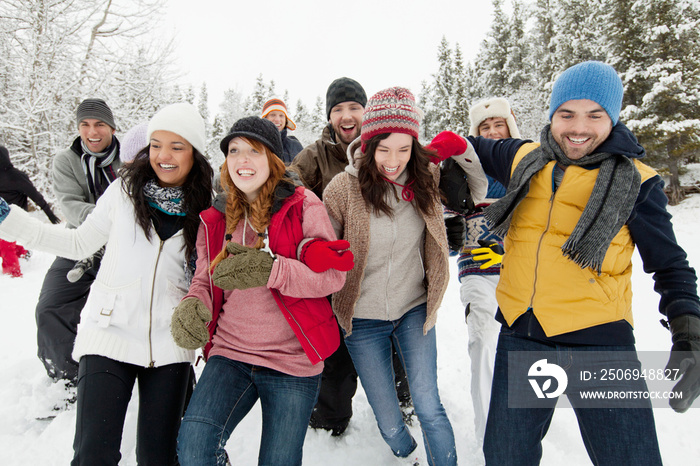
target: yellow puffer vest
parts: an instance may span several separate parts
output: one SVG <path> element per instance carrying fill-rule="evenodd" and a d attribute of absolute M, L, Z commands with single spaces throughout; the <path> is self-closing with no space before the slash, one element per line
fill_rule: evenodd
<path fill-rule="evenodd" d="M 562 254 L 561 247 L 572 232 L 592 192 L 599 170 L 570 166 L 566 169 L 560 186 L 554 194 L 552 174 L 555 164 L 552 160 L 532 178 L 528 194 L 515 209 L 505 243 L 505 251 L 497 293 L 499 307 L 508 324 L 512 323 L 530 307 L 548 337 L 625 319 L 632 325 L 631 258 L 635 248 L 627 226 L 623 226 L 613 239 L 606 253 L 600 276 L 591 268 L 582 268 Z M 513 162 L 511 173 L 526 154 L 538 147 L 537 142 L 522 145 Z M 643 182 L 656 175 L 655 171 L 637 160 L 633 160 Z"/>

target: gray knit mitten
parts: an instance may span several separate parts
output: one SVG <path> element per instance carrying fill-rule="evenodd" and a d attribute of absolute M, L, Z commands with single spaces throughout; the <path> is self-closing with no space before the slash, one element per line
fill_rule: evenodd
<path fill-rule="evenodd" d="M 261 250 L 247 247 L 230 241 L 227 246 L 227 250 L 230 255 L 219 263 L 216 267 L 212 276 L 215 285 L 220 288 L 227 290 L 239 289 L 242 290 L 266 285 L 269 279 L 274 259 L 268 252 Z"/>
<path fill-rule="evenodd" d="M 67 273 L 66 277 L 69 282 L 74 283 L 78 281 L 84 274 L 88 270 L 94 268 L 98 268 L 101 260 L 104 254 L 105 248 L 104 246 L 91 256 L 87 258 L 81 260 L 77 262 L 71 270 Z"/>
<path fill-rule="evenodd" d="M 195 297 L 189 297 L 180 302 L 175 308 L 172 316 L 171 325 L 171 332 L 175 342 L 180 347 L 193 350 L 203 347 L 209 340 L 209 332 L 206 324 L 212 320 L 211 312 L 201 300 Z"/>

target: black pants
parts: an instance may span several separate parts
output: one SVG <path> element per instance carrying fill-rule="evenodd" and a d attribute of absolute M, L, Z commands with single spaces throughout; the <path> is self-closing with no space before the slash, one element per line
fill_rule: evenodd
<path fill-rule="evenodd" d="M 81 312 L 87 300 L 90 288 L 95 278 L 99 264 L 94 268 L 86 271 L 82 278 L 74 283 L 69 282 L 66 277 L 67 272 L 71 270 L 76 262 L 68 259 L 57 257 L 47 272 L 43 283 L 35 313 L 37 328 L 38 357 L 43 363 L 49 376 L 55 380 L 64 379 L 75 382 L 78 375 L 78 363 L 71 357 Z"/>
<path fill-rule="evenodd" d="M 346 425 L 352 415 L 352 399 L 357 389 L 357 373 L 344 341 L 341 330 L 341 339 L 339 348 L 329 357 L 325 360 L 320 391 L 317 403 L 314 409 L 314 416 L 319 424 L 329 428 Z M 410 403 L 410 395 L 405 370 L 394 348 L 393 355 L 393 361 L 396 387 L 399 400 L 402 404 Z"/>
<path fill-rule="evenodd" d="M 176 440 L 184 408 L 187 388 L 190 381 L 191 367 L 190 363 L 177 363 L 155 368 L 145 368 L 117 361 L 101 356 L 88 355 L 81 358 L 79 368 L 77 400 L 76 427 L 74 442 L 74 458 L 70 465 L 117 465 L 121 459 L 120 448 L 125 417 L 135 381 L 138 380 L 139 400 L 136 452 L 137 461 L 140 466 L 155 465 L 162 466 L 178 464 L 176 454 Z"/>

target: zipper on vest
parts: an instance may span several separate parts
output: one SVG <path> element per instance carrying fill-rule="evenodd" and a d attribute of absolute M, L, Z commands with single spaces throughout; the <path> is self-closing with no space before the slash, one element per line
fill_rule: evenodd
<path fill-rule="evenodd" d="M 533 310 L 534 315 L 534 310 L 533 305 L 537 282 L 541 248 L 544 237 L 551 225 L 553 206 L 553 202 L 556 195 L 556 192 L 554 188 L 554 171 L 552 171 L 552 193 L 549 200 L 549 210 L 547 218 L 547 223 L 538 241 L 536 252 L 534 274 L 532 288 L 532 292 L 528 308 Z"/>
<path fill-rule="evenodd" d="M 299 329 L 300 333 L 304 336 L 304 338 L 312 349 L 316 355 L 320 359 L 318 360 L 323 360 L 319 353 L 304 332 L 302 327 L 295 318 L 293 314 L 289 310 L 285 303 L 279 290 L 270 290 L 275 292 L 278 298 L 278 302 L 284 307 L 284 309 Z"/>
<path fill-rule="evenodd" d="M 148 366 L 149 368 L 153 368 L 155 366 L 155 362 L 153 356 L 152 329 L 153 323 L 153 306 L 156 274 L 159 262 L 160 256 L 162 252 L 164 244 L 163 240 L 160 240 L 160 243 L 154 269 L 151 289 L 151 293 L 149 309 L 149 327 L 148 332 L 149 348 L 149 352 L 150 362 Z"/>

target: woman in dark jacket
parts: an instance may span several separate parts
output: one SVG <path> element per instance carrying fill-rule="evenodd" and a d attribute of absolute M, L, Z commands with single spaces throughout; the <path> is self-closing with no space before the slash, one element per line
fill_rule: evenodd
<path fill-rule="evenodd" d="M 28 211 L 28 198 L 31 198 L 36 205 L 43 210 L 51 222 L 55 224 L 60 222 L 44 198 L 33 185 L 27 174 L 12 165 L 7 147 L 0 146 L 0 197 L 4 198 L 8 204 L 15 204 Z M 27 256 L 27 250 L 14 242 L 0 241 L 0 258 L 2 258 L 2 272 L 18 278 L 22 276 L 19 259 Z"/>

